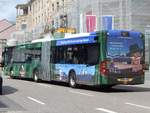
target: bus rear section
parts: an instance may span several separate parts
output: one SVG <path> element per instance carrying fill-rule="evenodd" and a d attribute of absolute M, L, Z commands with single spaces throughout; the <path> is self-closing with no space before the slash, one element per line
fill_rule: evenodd
<path fill-rule="evenodd" d="M 145 49 L 144 44 L 144 37 L 140 32 L 130 31 L 123 31 L 116 30 L 112 31 L 108 31 L 107 36 L 107 42 L 106 47 L 107 45 L 106 56 L 106 60 L 102 61 L 100 65 L 100 70 L 101 74 L 105 80 L 104 85 L 105 83 L 114 85 L 119 84 L 127 84 L 131 85 L 138 84 L 143 84 L 144 82 L 144 69 L 143 67 L 145 62 L 145 58 L 144 49 Z M 101 81 L 102 83 L 103 85 L 103 81 Z"/>

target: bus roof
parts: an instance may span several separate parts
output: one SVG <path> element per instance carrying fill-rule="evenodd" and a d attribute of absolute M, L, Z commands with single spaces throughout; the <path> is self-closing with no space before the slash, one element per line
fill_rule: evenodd
<path fill-rule="evenodd" d="M 75 40 L 79 38 L 86 38 L 91 36 L 92 34 L 94 37 L 95 33 L 93 32 L 91 33 L 85 33 L 73 34 L 69 34 L 67 35 L 63 38 L 53 39 L 55 38 L 49 38 L 45 37 L 47 38 L 33 40 L 31 43 L 45 42 L 52 41 L 53 40 L 57 41 L 64 40 Z"/>
<path fill-rule="evenodd" d="M 73 38 L 82 37 L 86 37 L 91 35 L 91 33 L 81 33 L 77 34 L 69 34 L 65 35 L 64 39 L 65 38 Z"/>
<path fill-rule="evenodd" d="M 141 37 L 142 33 L 137 31 L 129 30 L 110 30 L 107 32 L 109 36 L 114 37 L 118 36 L 129 37 Z"/>
<path fill-rule="evenodd" d="M 41 42 L 45 42 L 53 40 L 54 39 L 48 38 L 45 38 L 41 39 L 37 39 L 32 41 L 31 43 L 36 43 Z"/>

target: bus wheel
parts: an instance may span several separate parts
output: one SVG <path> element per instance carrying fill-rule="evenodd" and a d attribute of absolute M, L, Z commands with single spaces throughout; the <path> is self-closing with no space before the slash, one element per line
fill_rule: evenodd
<path fill-rule="evenodd" d="M 9 77 L 12 79 L 14 79 L 14 76 L 10 75 Z"/>
<path fill-rule="evenodd" d="M 38 75 L 38 71 L 36 69 L 33 73 L 33 79 L 35 82 L 39 82 Z"/>
<path fill-rule="evenodd" d="M 2 85 L 0 85 L 0 95 L 2 95 Z"/>
<path fill-rule="evenodd" d="M 12 79 L 14 79 L 13 73 L 12 69 L 9 73 L 9 77 Z"/>
<path fill-rule="evenodd" d="M 77 84 L 76 83 L 76 77 L 75 72 L 71 72 L 69 76 L 69 83 L 70 87 L 75 88 Z"/>

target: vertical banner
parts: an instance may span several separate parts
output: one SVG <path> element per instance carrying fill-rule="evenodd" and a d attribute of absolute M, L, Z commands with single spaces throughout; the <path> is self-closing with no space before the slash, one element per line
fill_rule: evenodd
<path fill-rule="evenodd" d="M 84 32 L 83 31 L 83 14 L 81 12 L 80 17 L 80 33 Z"/>
<path fill-rule="evenodd" d="M 112 30 L 113 28 L 113 16 L 111 16 L 105 15 L 107 16 L 102 16 L 102 29 L 105 30 Z"/>
<path fill-rule="evenodd" d="M 96 15 L 86 15 L 86 31 L 88 32 L 92 32 L 96 30 Z"/>

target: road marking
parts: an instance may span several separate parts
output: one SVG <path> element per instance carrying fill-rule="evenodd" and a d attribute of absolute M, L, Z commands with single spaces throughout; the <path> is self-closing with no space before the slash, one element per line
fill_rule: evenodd
<path fill-rule="evenodd" d="M 44 105 L 46 104 L 42 102 L 31 97 L 26 97 L 29 99 L 42 105 Z"/>
<path fill-rule="evenodd" d="M 126 102 L 128 103 L 125 103 L 125 104 L 138 107 L 146 109 L 150 109 L 150 107 L 141 105 L 130 103 Z"/>
<path fill-rule="evenodd" d="M 95 96 L 87 93 L 85 93 L 79 92 L 71 90 L 68 91 L 71 93 L 78 94 L 86 96 L 91 96 L 89 97 Z"/>
<path fill-rule="evenodd" d="M 51 88 L 51 86 L 44 84 L 38 84 L 41 86 L 47 87 Z"/>
<path fill-rule="evenodd" d="M 107 109 L 101 108 L 96 108 L 96 110 L 101 111 L 108 113 L 118 113 Z"/>

